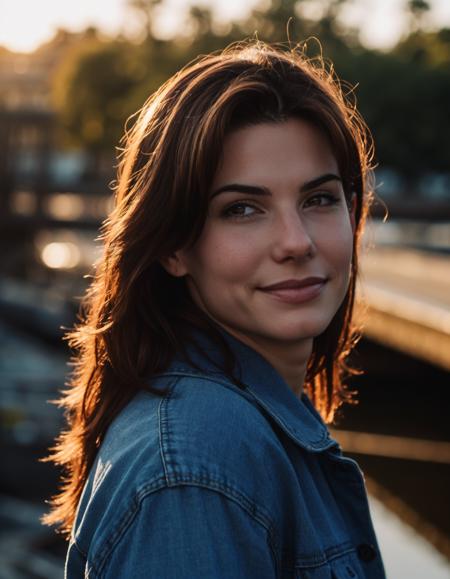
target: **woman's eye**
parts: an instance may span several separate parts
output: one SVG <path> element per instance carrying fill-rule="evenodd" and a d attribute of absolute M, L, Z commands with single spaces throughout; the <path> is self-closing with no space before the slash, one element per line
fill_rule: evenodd
<path fill-rule="evenodd" d="M 305 201 L 305 206 L 308 207 L 314 206 L 321 207 L 336 205 L 341 201 L 340 197 L 330 193 L 320 193 L 312 196 Z"/>
<path fill-rule="evenodd" d="M 240 203 L 235 203 L 224 210 L 222 214 L 225 218 L 247 218 L 252 216 L 258 212 L 257 208 L 247 203 L 239 202 Z"/>

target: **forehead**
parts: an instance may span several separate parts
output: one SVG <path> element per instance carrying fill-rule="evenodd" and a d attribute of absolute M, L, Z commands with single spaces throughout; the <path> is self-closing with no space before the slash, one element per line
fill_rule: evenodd
<path fill-rule="evenodd" d="M 270 122 L 247 126 L 231 132 L 224 141 L 222 157 L 214 179 L 214 186 L 219 186 L 230 180 L 242 182 L 247 180 L 262 181 L 260 184 L 270 185 L 270 181 L 282 179 L 294 179 L 298 185 L 298 181 L 307 181 L 316 177 L 320 174 L 329 172 L 338 174 L 338 165 L 326 135 L 313 124 L 301 119 L 292 118 L 281 122 Z"/>

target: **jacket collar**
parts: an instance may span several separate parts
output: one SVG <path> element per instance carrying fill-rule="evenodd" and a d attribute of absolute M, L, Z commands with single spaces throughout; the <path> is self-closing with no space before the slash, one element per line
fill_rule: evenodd
<path fill-rule="evenodd" d="M 329 435 L 327 427 L 305 393 L 298 397 L 269 362 L 258 353 L 220 328 L 220 331 L 234 356 L 236 363 L 233 374 L 244 387 L 244 389 L 254 400 L 280 427 L 292 440 L 307 450 L 312 451 L 322 451 L 337 444 Z M 220 350 L 205 334 L 195 331 L 193 335 L 193 344 L 187 347 L 187 357 L 176 357 L 168 372 L 182 372 L 193 368 L 209 374 L 219 374 L 224 378 L 222 354 Z"/>

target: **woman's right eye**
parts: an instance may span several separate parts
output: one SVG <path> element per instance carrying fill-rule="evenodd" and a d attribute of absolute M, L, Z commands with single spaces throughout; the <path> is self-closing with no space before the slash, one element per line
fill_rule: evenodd
<path fill-rule="evenodd" d="M 258 209 L 252 205 L 244 202 L 237 202 L 227 207 L 223 210 L 222 215 L 225 218 L 234 218 L 243 219 L 251 217 L 258 212 Z"/>

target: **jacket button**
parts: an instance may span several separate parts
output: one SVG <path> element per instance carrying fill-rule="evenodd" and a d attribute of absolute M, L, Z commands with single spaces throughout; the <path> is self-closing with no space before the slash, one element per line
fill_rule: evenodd
<path fill-rule="evenodd" d="M 376 558 L 377 554 L 375 547 L 369 544 L 360 544 L 357 548 L 357 553 L 359 558 L 364 562 L 370 562 Z"/>

